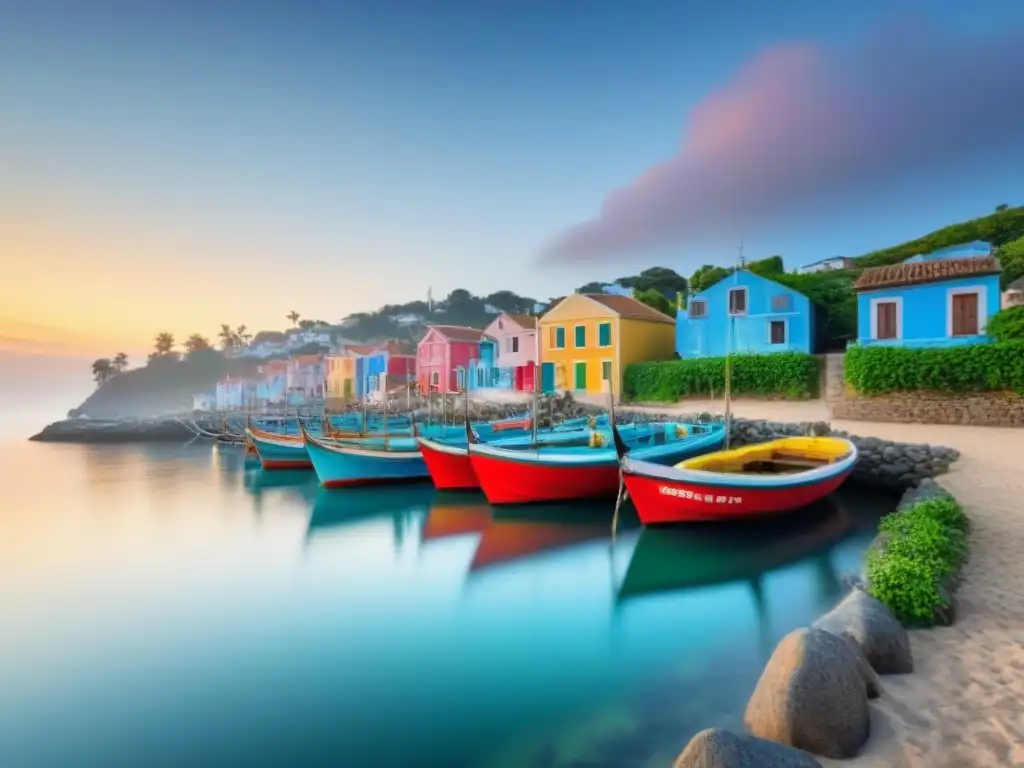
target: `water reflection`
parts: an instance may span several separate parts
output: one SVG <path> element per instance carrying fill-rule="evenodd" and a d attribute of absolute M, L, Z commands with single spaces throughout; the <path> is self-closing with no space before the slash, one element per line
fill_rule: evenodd
<path fill-rule="evenodd" d="M 430 508 L 436 493 L 433 487 L 427 483 L 406 486 L 360 487 L 345 489 L 331 489 L 317 488 L 304 539 L 304 549 L 308 548 L 314 537 L 327 531 L 338 532 L 345 527 L 373 518 L 390 517 L 393 527 L 393 545 L 396 553 L 401 553 L 410 529 L 413 516 Z"/>

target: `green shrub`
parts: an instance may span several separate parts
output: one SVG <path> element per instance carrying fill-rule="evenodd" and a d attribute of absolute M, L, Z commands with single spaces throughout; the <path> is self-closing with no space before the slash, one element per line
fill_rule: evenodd
<path fill-rule="evenodd" d="M 998 342 L 1024 342 L 1024 306 L 1017 306 L 1004 309 L 989 318 L 986 324 L 986 334 Z"/>
<path fill-rule="evenodd" d="M 671 402 L 687 396 L 706 395 L 713 390 L 716 395 L 724 391 L 726 357 L 716 357 L 629 364 L 624 373 L 623 397 L 628 400 L 650 402 L 656 401 Z M 739 354 L 731 356 L 731 395 L 781 396 L 792 400 L 817 396 L 819 385 L 819 362 L 812 354 L 795 353 Z"/>
<path fill-rule="evenodd" d="M 847 352 L 845 358 L 845 380 L 860 394 L 875 395 L 898 391 L 928 390 L 946 392 L 1013 391 L 1024 392 L 1024 341 L 965 345 L 956 347 L 916 349 L 886 346 L 853 346 Z"/>
<path fill-rule="evenodd" d="M 934 623 L 937 610 L 943 605 L 942 583 L 957 575 L 967 557 L 967 534 L 969 523 L 959 504 L 951 497 L 938 497 L 919 502 L 905 510 L 892 513 L 881 520 L 880 529 L 890 535 L 882 549 L 873 550 L 868 554 L 866 572 L 869 592 L 888 606 L 903 623 L 913 626 L 927 626 Z"/>

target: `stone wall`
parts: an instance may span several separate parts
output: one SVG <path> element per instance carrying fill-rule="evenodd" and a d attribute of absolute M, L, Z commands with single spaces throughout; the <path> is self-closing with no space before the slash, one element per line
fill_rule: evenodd
<path fill-rule="evenodd" d="M 1011 392 L 963 394 L 950 394 L 920 391 L 873 396 L 861 396 L 847 386 L 844 380 L 844 354 L 828 354 L 825 361 L 825 382 L 824 393 L 832 419 L 904 423 L 963 424 L 982 426 L 1024 426 L 1024 396 Z"/>

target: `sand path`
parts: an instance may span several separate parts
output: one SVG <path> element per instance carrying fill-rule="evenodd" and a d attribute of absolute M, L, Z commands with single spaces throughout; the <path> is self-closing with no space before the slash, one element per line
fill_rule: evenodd
<path fill-rule="evenodd" d="M 916 768 L 1024 766 L 1024 429 L 894 424 L 834 420 L 833 427 L 866 436 L 950 446 L 961 450 L 962 457 L 940 481 L 960 500 L 972 521 L 971 554 L 958 595 L 959 618 L 953 627 L 910 632 L 916 670 L 912 675 L 884 677 L 885 694 L 873 706 L 873 735 L 863 754 L 851 761 L 821 761 L 826 766 L 911 766 Z M 737 416 L 785 421 L 831 421 L 823 401 L 801 403 L 738 401 L 732 407 Z M 649 410 L 688 413 L 721 410 L 721 399 L 715 409 L 712 402 L 690 402 L 673 408 L 653 407 Z"/>

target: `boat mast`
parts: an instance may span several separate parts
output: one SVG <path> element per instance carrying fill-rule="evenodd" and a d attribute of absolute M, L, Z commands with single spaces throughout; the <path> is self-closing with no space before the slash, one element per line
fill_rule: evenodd
<path fill-rule="evenodd" d="M 729 323 L 727 327 L 727 345 L 724 376 L 724 399 L 725 403 L 724 440 L 724 447 L 726 451 L 730 448 L 731 424 L 731 356 L 735 333 L 735 316 L 732 311 L 732 307 L 728 306 Z M 738 266 L 734 272 L 734 285 L 738 285 L 739 272 L 745 267 L 745 261 L 743 251 L 743 239 L 741 235 L 738 258 Z"/>
<path fill-rule="evenodd" d="M 540 386 L 541 352 L 539 317 L 535 305 L 534 310 L 535 323 L 534 321 L 535 333 L 535 365 L 534 369 L 531 414 L 531 445 L 535 448 L 537 444 L 538 424 L 538 393 Z"/>

